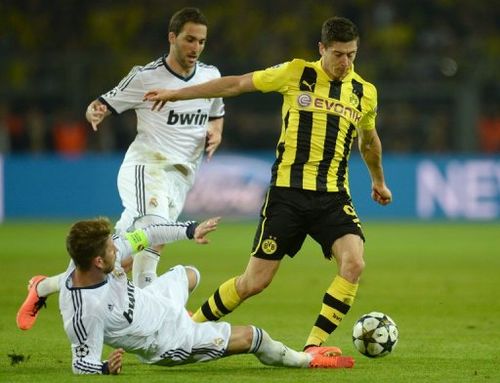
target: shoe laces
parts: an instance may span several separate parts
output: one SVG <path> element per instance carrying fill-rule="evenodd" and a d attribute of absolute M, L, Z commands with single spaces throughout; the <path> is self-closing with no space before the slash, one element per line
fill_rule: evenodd
<path fill-rule="evenodd" d="M 47 298 L 45 297 L 39 297 L 38 301 L 35 303 L 34 308 L 32 315 L 35 316 L 42 307 L 47 307 L 46 302 Z"/>

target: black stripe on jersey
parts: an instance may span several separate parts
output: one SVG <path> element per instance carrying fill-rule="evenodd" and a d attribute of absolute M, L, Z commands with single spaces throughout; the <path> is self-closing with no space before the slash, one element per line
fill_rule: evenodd
<path fill-rule="evenodd" d="M 346 178 L 347 167 L 348 163 L 348 155 L 353 140 L 353 136 L 355 129 L 354 125 L 350 124 L 345 138 L 344 145 L 343 159 L 339 164 L 337 175 L 337 186 L 340 191 L 345 191 L 346 189 L 344 186 Z M 354 79 L 351 81 L 353 89 L 353 93 L 358 96 L 359 100 L 358 110 L 362 111 L 361 102 L 363 95 L 363 84 Z"/>
<path fill-rule="evenodd" d="M 136 165 L 135 170 L 135 178 L 136 198 L 136 202 L 137 210 L 140 216 L 145 215 L 146 213 L 145 189 L 144 178 L 144 173 L 145 165 Z"/>
<path fill-rule="evenodd" d="M 102 371 L 102 364 L 100 364 L 90 363 L 80 359 L 79 359 L 74 362 L 73 366 L 77 369 L 83 373 L 88 374 L 100 374 Z"/>
<path fill-rule="evenodd" d="M 134 66 L 126 77 L 121 80 L 120 82 L 117 86 L 118 89 L 123 91 L 130 83 L 132 80 L 136 75 L 142 68 L 141 66 Z"/>
<path fill-rule="evenodd" d="M 327 122 L 325 139 L 322 158 L 318 166 L 318 175 L 316 181 L 316 191 L 327 191 L 327 180 L 328 172 L 335 154 L 336 141 L 338 137 L 340 120 L 340 116 L 332 114 L 327 114 Z M 342 81 L 330 81 L 329 98 L 340 100 Z"/>
<path fill-rule="evenodd" d="M 74 314 L 72 320 L 73 327 L 75 334 L 77 337 L 79 342 L 82 344 L 86 341 L 88 335 L 82 320 L 83 305 L 82 301 L 81 290 L 71 290 L 71 295 L 73 306 Z"/>
<path fill-rule="evenodd" d="M 313 111 L 299 111 L 299 117 L 296 147 L 297 147 L 294 162 L 291 167 L 290 180 L 290 187 L 303 188 L 303 176 L 304 164 L 309 160 L 311 142 L 311 138 L 313 123 Z M 317 73 L 314 68 L 309 67 L 305 67 L 300 80 L 299 87 L 301 91 L 314 92 L 317 79 Z"/>
<path fill-rule="evenodd" d="M 158 68 L 159 67 L 163 66 L 163 58 L 161 57 L 159 58 L 153 62 L 150 63 L 144 66 L 141 70 L 142 71 L 149 70 L 153 70 Z"/>
<path fill-rule="evenodd" d="M 271 170 L 271 185 L 274 185 L 276 182 L 279 165 L 281 163 L 283 155 L 285 149 L 285 145 L 284 142 L 279 142 L 277 146 L 277 156 Z M 284 119 L 284 127 L 285 131 L 287 130 L 289 123 L 289 115 L 290 115 L 289 111 L 288 111 Z"/>
<path fill-rule="evenodd" d="M 101 103 L 105 104 L 110 112 L 114 115 L 118 115 L 118 113 L 105 99 L 101 96 L 99 96 L 98 99 Z"/>

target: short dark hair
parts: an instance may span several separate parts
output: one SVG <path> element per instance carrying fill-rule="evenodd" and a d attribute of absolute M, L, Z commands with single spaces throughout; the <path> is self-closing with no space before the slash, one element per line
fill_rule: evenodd
<path fill-rule="evenodd" d="M 350 20 L 346 18 L 342 17 L 333 17 L 328 19 L 323 23 L 322 28 L 321 37 L 321 41 L 323 45 L 328 46 L 334 42 L 349 42 L 355 40 L 359 41 L 359 36 L 358 29 L 354 23 Z"/>
<path fill-rule="evenodd" d="M 69 254 L 78 268 L 85 271 L 90 269 L 93 258 L 104 255 L 106 243 L 112 232 L 112 227 L 110 221 L 106 218 L 100 217 L 95 219 L 79 221 L 72 225 L 66 239 L 66 247 Z"/>
<path fill-rule="evenodd" d="M 206 17 L 203 14 L 198 8 L 188 7 L 180 10 L 175 13 L 170 20 L 169 27 L 169 32 L 173 32 L 177 36 L 182 30 L 182 29 L 186 23 L 191 22 L 197 24 L 201 24 L 207 26 L 208 24 Z"/>

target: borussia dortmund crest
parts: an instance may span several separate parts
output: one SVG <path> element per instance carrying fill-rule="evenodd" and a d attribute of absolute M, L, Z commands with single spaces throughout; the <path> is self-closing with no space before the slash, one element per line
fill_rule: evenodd
<path fill-rule="evenodd" d="M 277 249 L 277 244 L 274 238 L 271 237 L 263 241 L 261 247 L 263 252 L 266 254 L 270 255 L 275 253 Z"/>
<path fill-rule="evenodd" d="M 352 93 L 350 96 L 349 102 L 352 106 L 356 108 L 358 107 L 360 102 L 359 98 L 356 94 Z"/>

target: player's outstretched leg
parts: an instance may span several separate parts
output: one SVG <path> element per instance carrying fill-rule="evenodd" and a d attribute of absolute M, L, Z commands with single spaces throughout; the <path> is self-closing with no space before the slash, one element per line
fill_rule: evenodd
<path fill-rule="evenodd" d="M 28 294 L 25 300 L 18 311 L 16 318 L 17 325 L 19 329 L 24 330 L 29 330 L 34 324 L 37 318 L 40 309 L 45 305 L 46 297 L 39 297 L 37 291 L 37 287 L 39 283 L 48 277 L 42 275 L 38 275 L 31 278 L 28 284 Z"/>
<path fill-rule="evenodd" d="M 252 346 L 249 352 L 253 353 L 265 365 L 290 367 L 309 368 L 352 368 L 354 365 L 354 358 L 345 356 L 327 356 L 320 352 L 313 353 L 299 352 L 289 348 L 282 343 L 273 339 L 263 330 L 259 328 L 253 327 L 253 335 Z"/>

